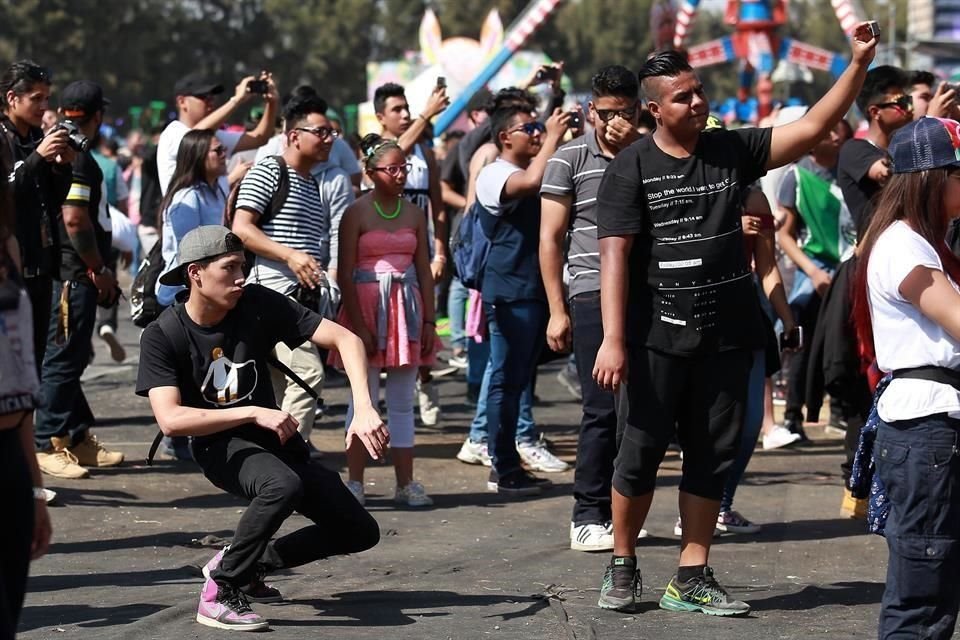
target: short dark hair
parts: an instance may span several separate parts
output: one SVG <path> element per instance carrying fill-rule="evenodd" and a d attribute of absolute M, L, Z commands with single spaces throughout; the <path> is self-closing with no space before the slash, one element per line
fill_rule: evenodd
<path fill-rule="evenodd" d="M 516 87 L 508 87 L 500 90 L 494 95 L 489 107 L 488 111 L 491 116 L 497 111 L 504 108 L 512 106 L 521 106 L 526 107 L 531 111 L 535 111 L 537 106 L 537 99 L 526 90 Z"/>
<path fill-rule="evenodd" d="M 592 94 L 594 98 L 605 97 L 615 97 L 636 100 L 639 94 L 639 83 L 638 76 L 622 65 L 610 65 L 600 69 L 592 78 Z"/>
<path fill-rule="evenodd" d="M 20 60 L 10 65 L 0 78 L 0 102 L 4 107 L 8 106 L 6 99 L 7 92 L 13 91 L 15 95 L 20 96 L 28 92 L 38 83 L 43 83 L 49 86 L 52 82 L 52 77 L 49 70 L 30 60 Z"/>
<path fill-rule="evenodd" d="M 888 65 L 882 65 L 869 70 L 856 100 L 857 106 L 863 115 L 867 116 L 869 107 L 891 90 L 903 90 L 909 86 L 906 74 L 899 68 Z"/>
<path fill-rule="evenodd" d="M 513 122 L 514 118 L 520 114 L 531 114 L 535 111 L 527 105 L 523 104 L 513 104 L 501 108 L 497 110 L 490 116 L 491 122 L 491 131 L 494 142 L 498 150 L 502 150 L 502 144 L 499 137 L 500 133 L 508 130 Z"/>
<path fill-rule="evenodd" d="M 920 70 L 909 71 L 908 80 L 908 85 L 912 87 L 916 85 L 921 84 L 934 88 L 936 84 L 936 78 L 932 72 Z"/>
<path fill-rule="evenodd" d="M 288 132 L 299 126 L 301 126 L 310 114 L 318 113 L 325 116 L 328 106 L 325 100 L 315 95 L 307 95 L 300 97 L 293 97 L 284 108 L 283 114 L 286 130 Z"/>
<path fill-rule="evenodd" d="M 373 102 L 374 108 L 376 113 L 383 113 L 386 107 L 387 100 L 392 97 L 396 97 L 405 98 L 405 90 L 403 86 L 395 83 L 387 83 L 377 88 L 374 93 Z"/>
<path fill-rule="evenodd" d="M 292 99 L 308 97 L 319 97 L 319 93 L 312 85 L 302 84 L 295 87 L 288 93 L 284 95 L 281 101 L 281 107 L 285 107 Z"/>
<path fill-rule="evenodd" d="M 638 74 L 638 80 L 642 88 L 645 100 L 659 99 L 659 96 L 654 96 L 648 79 L 662 77 L 669 77 L 674 78 L 684 73 L 694 71 L 683 53 L 675 51 L 664 51 L 651 56 L 645 61 Z"/>

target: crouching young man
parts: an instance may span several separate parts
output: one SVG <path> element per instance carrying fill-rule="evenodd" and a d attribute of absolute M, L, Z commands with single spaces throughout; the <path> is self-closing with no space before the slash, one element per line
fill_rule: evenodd
<path fill-rule="evenodd" d="M 266 358 L 281 340 L 292 350 L 307 339 L 322 348 L 336 349 L 343 357 L 353 396 L 354 418 L 346 435 L 347 447 L 363 445 L 374 459 L 382 458 L 389 436 L 367 393 L 367 364 L 363 344 L 355 335 L 280 294 L 255 284 L 244 287 L 242 242 L 224 226 L 202 226 L 188 233 L 179 245 L 179 269 L 162 276 L 162 284 L 187 286 L 187 299 L 170 307 L 143 332 L 136 393 L 148 397 L 162 432 L 168 436 L 192 436 L 192 453 L 207 478 L 217 487 L 250 501 L 236 528 L 232 543 L 204 566 L 205 583 L 201 593 L 196 621 L 208 626 L 233 630 L 267 629 L 268 622 L 252 611 L 249 603 L 282 600 L 279 592 L 262 581 L 268 573 L 330 556 L 363 551 L 379 543 L 378 523 L 357 503 L 336 472 L 309 462 L 308 446 L 297 434 L 297 420 L 277 408 Z M 272 537 L 295 510 L 315 523 L 273 541 Z"/>

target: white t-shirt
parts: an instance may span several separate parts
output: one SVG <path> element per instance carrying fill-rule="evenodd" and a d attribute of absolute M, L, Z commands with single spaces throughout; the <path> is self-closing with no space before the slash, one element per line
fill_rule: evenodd
<path fill-rule="evenodd" d="M 176 167 L 177 156 L 182 138 L 192 129 L 178 120 L 171 122 L 162 132 L 157 145 L 157 165 L 159 182 L 162 194 L 165 195 L 174 174 Z M 226 148 L 228 156 L 232 154 L 243 133 L 218 130 L 215 135 Z M 225 191 L 229 191 L 228 184 Z M 226 183 L 225 177 L 222 182 Z"/>
<path fill-rule="evenodd" d="M 498 217 L 502 215 L 502 192 L 509 177 L 522 169 L 506 160 L 498 157 L 496 161 L 484 167 L 478 175 L 476 183 L 476 200 L 493 215 Z"/>
<path fill-rule="evenodd" d="M 901 283 L 916 266 L 943 271 L 943 266 L 934 248 L 903 221 L 897 221 L 879 236 L 870 256 L 867 272 L 870 308 L 878 367 L 885 372 L 928 365 L 960 369 L 960 344 L 943 329 L 902 296 L 899 290 Z M 960 392 L 949 385 L 923 380 L 898 378 L 893 380 L 879 400 L 878 415 L 886 422 L 911 419 L 945 412 L 960 418 Z M 953 288 L 960 289 L 952 280 Z"/>

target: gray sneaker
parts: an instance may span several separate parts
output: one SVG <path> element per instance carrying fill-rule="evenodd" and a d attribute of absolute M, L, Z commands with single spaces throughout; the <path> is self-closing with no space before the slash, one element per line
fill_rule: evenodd
<path fill-rule="evenodd" d="M 642 593 L 642 577 L 636 563 L 636 558 L 618 557 L 612 559 L 605 572 L 601 588 L 598 606 L 604 609 L 623 611 L 632 609 L 636 601 Z"/>
<path fill-rule="evenodd" d="M 731 599 L 725 590 L 714 577 L 713 570 L 709 567 L 705 567 L 702 575 L 696 577 L 684 583 L 679 582 L 675 576 L 670 581 L 659 603 L 660 608 L 671 611 L 686 612 L 700 612 L 715 616 L 730 616 L 745 615 L 750 612 L 750 606 L 744 602 Z"/>

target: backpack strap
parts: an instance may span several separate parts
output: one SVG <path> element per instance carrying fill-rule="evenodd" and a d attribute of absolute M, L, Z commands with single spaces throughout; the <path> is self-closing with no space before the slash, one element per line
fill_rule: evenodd
<path fill-rule="evenodd" d="M 278 164 L 278 181 L 277 186 L 271 197 L 270 202 L 258 221 L 258 226 L 262 226 L 278 214 L 287 200 L 289 196 L 290 183 L 288 167 L 282 155 L 268 156 Z"/>

